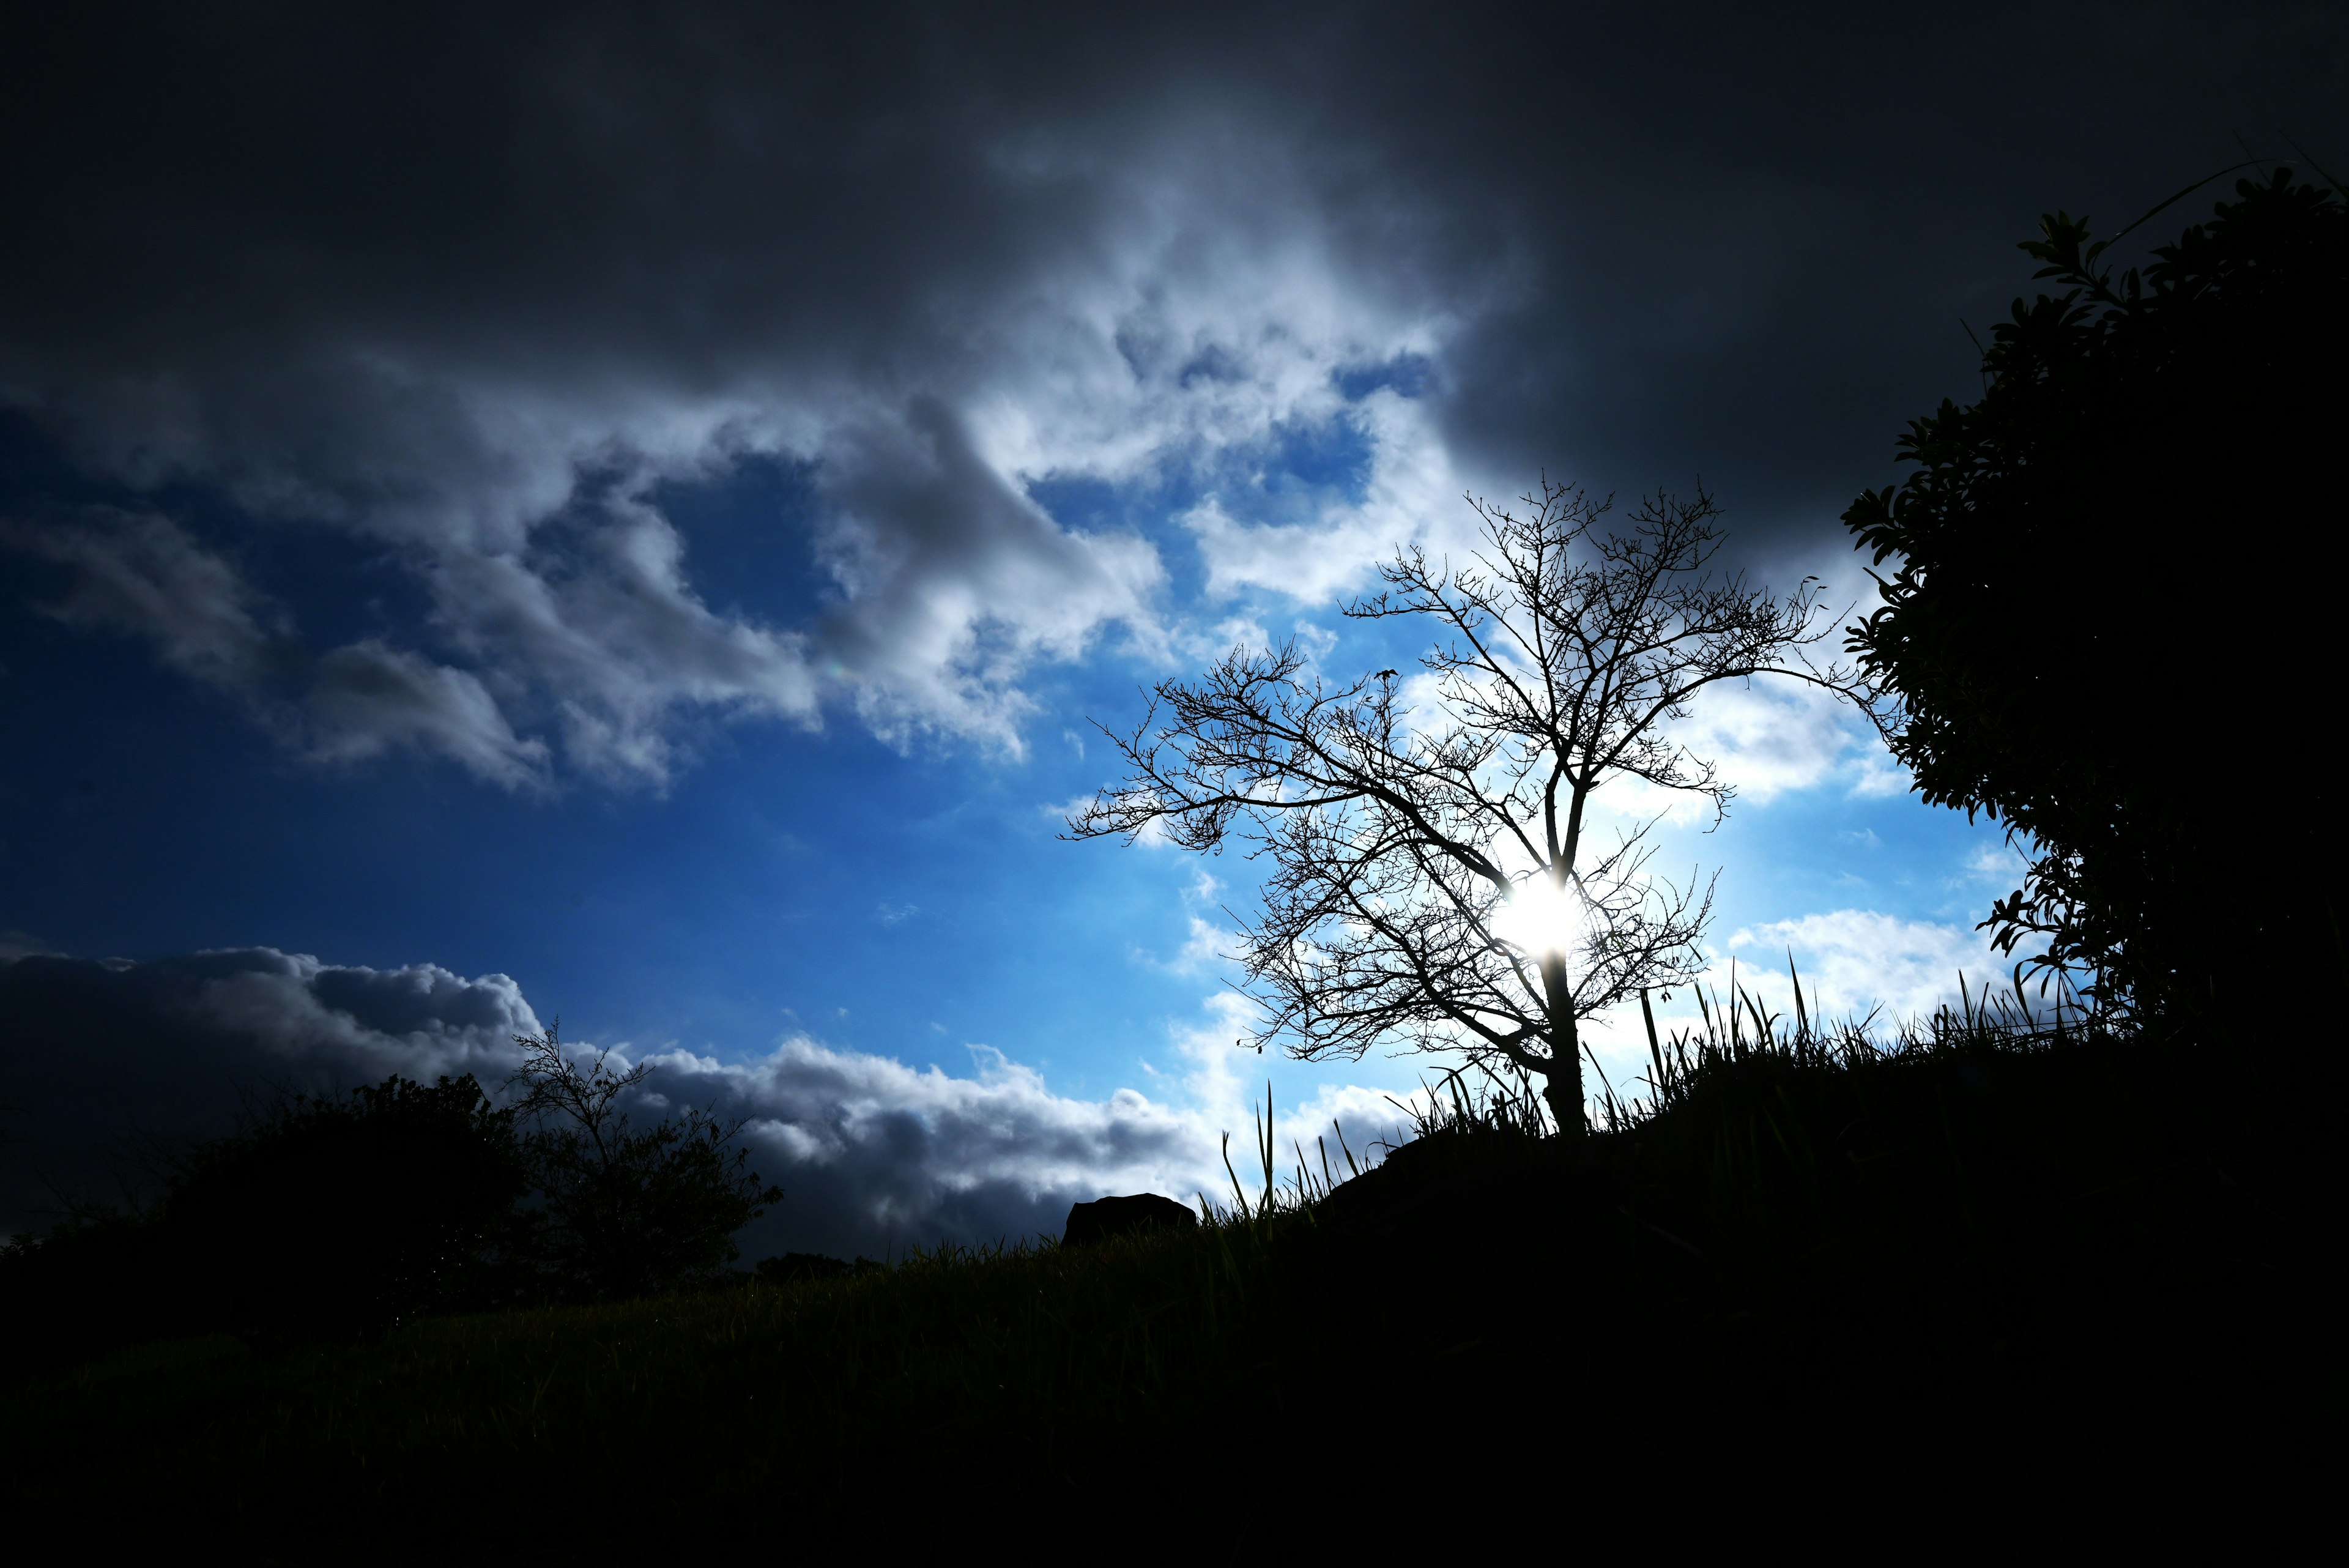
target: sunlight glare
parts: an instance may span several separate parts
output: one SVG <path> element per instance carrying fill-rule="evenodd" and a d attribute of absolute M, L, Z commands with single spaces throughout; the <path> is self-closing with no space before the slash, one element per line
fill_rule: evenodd
<path fill-rule="evenodd" d="M 1539 877 L 1517 883 L 1511 899 L 1495 917 L 1494 932 L 1529 956 L 1575 950 L 1586 939 L 1589 920 L 1582 896 L 1570 888 L 1561 891 Z"/>

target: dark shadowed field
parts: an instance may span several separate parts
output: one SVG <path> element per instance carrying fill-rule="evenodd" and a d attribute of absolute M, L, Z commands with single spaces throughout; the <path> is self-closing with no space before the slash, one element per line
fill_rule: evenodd
<path fill-rule="evenodd" d="M 397 1559 L 487 1552 L 523 1542 L 761 1538 L 786 1519 L 796 1539 L 963 1532 L 977 1517 L 1122 1511 L 1150 1489 L 1240 1488 L 1229 1510 L 1437 1506 L 1475 1496 L 1512 1510 L 1604 1481 L 1609 1496 L 1661 1498 L 1706 1474 L 1705 1509 L 1751 1485 L 1990 1485 L 1982 1506 L 2075 1506 L 2170 1475 L 2255 1473 L 2288 1492 L 2306 1428 L 2340 1393 L 2329 1287 L 2331 1059 L 2313 1048 L 2264 1060 L 2183 1040 L 1976 1038 L 1883 1056 L 1779 1046 L 1709 1054 L 1654 1116 L 1599 1135 L 1574 1167 L 1503 1106 L 1464 1106 L 1358 1178 L 1201 1227 L 1078 1248 L 936 1253 L 834 1280 L 413 1323 L 368 1345 L 260 1354 L 228 1337 L 150 1344 L 8 1391 L 5 1464 L 16 1506 L 113 1531 L 234 1542 L 295 1555 L 359 1549 Z"/>

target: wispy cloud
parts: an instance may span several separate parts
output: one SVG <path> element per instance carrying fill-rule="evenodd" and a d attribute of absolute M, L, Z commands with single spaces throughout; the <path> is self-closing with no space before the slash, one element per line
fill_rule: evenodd
<path fill-rule="evenodd" d="M 153 512 L 96 506 L 36 520 L 0 520 L 0 543 L 73 569 L 72 582 L 62 598 L 37 607 L 66 624 L 141 636 L 150 641 L 162 662 L 209 686 L 238 692 L 254 691 L 269 675 L 284 623 L 230 561 L 204 546 L 171 519 Z"/>
<path fill-rule="evenodd" d="M 164 514 L 95 506 L 0 524 L 0 543 L 71 568 L 71 581 L 63 597 L 38 607 L 67 624 L 130 635 L 148 641 L 165 666 L 241 700 L 255 718 L 295 747 L 322 761 L 348 763 L 407 747 L 450 756 L 482 779 L 512 787 L 541 783 L 548 753 L 543 743 L 520 739 L 479 677 L 369 638 L 314 657 L 298 639 L 292 616 L 253 587 L 234 564 Z"/>

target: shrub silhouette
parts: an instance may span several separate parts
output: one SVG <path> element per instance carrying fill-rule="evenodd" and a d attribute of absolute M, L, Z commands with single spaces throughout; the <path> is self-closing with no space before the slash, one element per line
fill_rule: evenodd
<path fill-rule="evenodd" d="M 2044 937 L 2036 961 L 2098 969 L 2106 1002 L 2208 1012 L 2220 980 L 2341 953 L 2328 895 L 2342 873 L 2341 774 L 2297 742 L 2324 711 L 2333 629 L 2308 598 L 2339 580 L 2337 444 L 2348 396 L 2349 329 L 2339 306 L 2349 287 L 2349 207 L 2280 169 L 2157 252 L 2152 265 L 2115 279 L 2085 221 L 2053 213 L 2025 249 L 2066 292 L 2015 304 L 1982 358 L 1983 396 L 1912 422 L 1899 452 L 1919 467 L 1899 487 L 1862 493 L 1843 519 L 1879 565 L 1898 558 L 1880 608 L 1853 632 L 1851 648 L 1895 699 L 1889 736 L 1927 800 L 1989 813 L 2039 850 L 2026 881 L 1987 920 L 2002 948 Z M 2224 779 L 2291 799 L 2291 809 L 2261 815 L 2252 843 Z"/>

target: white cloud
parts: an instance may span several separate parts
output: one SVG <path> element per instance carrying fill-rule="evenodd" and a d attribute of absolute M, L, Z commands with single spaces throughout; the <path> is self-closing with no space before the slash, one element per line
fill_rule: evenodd
<path fill-rule="evenodd" d="M 2004 989 L 2013 964 L 1992 949 L 1985 934 L 1957 925 L 1900 919 L 1870 910 L 1846 909 L 1742 928 L 1729 938 L 1730 953 L 1740 960 L 1739 983 L 1761 992 L 1767 1005 L 1792 1014 L 1792 989 L 1785 971 L 1786 950 L 1792 948 L 1807 1002 L 1837 1017 L 1863 1015 L 1880 1005 L 1882 1019 L 1894 1023 L 1930 1016 L 1939 1006 L 1959 1002 L 1961 973 L 1971 994 L 1979 1000 L 1985 988 Z M 1712 981 L 1727 994 L 1727 965 L 1715 964 Z"/>
<path fill-rule="evenodd" d="M 609 782 L 666 783 L 677 758 L 670 723 L 680 711 L 691 709 L 813 723 L 817 716 L 817 682 L 802 637 L 712 613 L 686 577 L 682 540 L 669 523 L 647 504 L 624 495 L 566 525 L 545 528 L 527 552 L 482 552 L 444 547 L 427 568 L 440 630 L 472 658 L 512 711 L 558 727 L 572 762 Z"/>
<path fill-rule="evenodd" d="M 1221 966 L 1226 953 L 1237 950 L 1240 941 L 1237 934 L 1208 917 L 1221 912 L 1216 901 L 1223 888 L 1219 880 L 1203 869 L 1195 871 L 1190 884 L 1182 891 L 1187 935 L 1174 955 L 1163 958 L 1136 948 L 1133 955 L 1142 961 L 1164 971 L 1188 975 L 1210 974 Z"/>
<path fill-rule="evenodd" d="M 537 1033 L 541 1023 L 512 978 L 498 973 L 469 980 L 429 962 L 391 970 L 326 964 L 310 955 L 261 949 L 200 954 L 184 963 L 202 976 L 186 1008 L 190 1017 L 220 1032 L 248 1036 L 273 1056 L 373 1079 L 397 1072 L 419 1079 L 475 1071 L 493 1086 L 513 1057 L 513 1035 Z"/>
<path fill-rule="evenodd" d="M 1233 933 L 1195 914 L 1186 916 L 1188 933 L 1183 947 L 1169 967 L 1180 972 L 1192 973 L 1201 972 L 1220 962 L 1226 952 L 1235 950 L 1237 939 Z"/>
<path fill-rule="evenodd" d="M 752 1149 L 773 1161 L 761 1168 L 791 1194 L 771 1230 L 804 1246 L 861 1251 L 946 1239 L 968 1241 L 1057 1229 L 1069 1203 L 1111 1191 L 1154 1191 L 1186 1198 L 1203 1177 L 1203 1136 L 1196 1115 L 1123 1088 L 1100 1102 L 1052 1095 L 1040 1074 L 986 1046 L 972 1047 L 974 1075 L 953 1077 L 935 1066 L 920 1071 L 891 1058 L 834 1049 L 803 1035 L 787 1038 L 764 1060 L 732 1065 L 675 1052 L 650 1054 L 657 1091 L 745 1118 Z"/>
<path fill-rule="evenodd" d="M 926 730 L 978 738 L 1017 753 L 1030 705 L 1018 683 L 1037 659 L 1074 659 L 1105 624 L 1120 621 L 1147 637 L 1154 627 L 1149 602 L 1164 575 L 1154 548 L 1136 535 L 1082 535 L 1061 529 L 1012 481 L 980 457 L 965 421 L 936 399 L 916 399 L 903 422 L 885 421 L 840 438 L 829 491 L 838 506 L 822 542 L 823 556 L 848 599 L 818 635 L 824 652 L 840 667 L 854 702 L 875 732 L 902 741 Z"/>
<path fill-rule="evenodd" d="M 1872 737 L 1863 742 L 1849 794 L 1858 798 L 1888 798 L 1906 794 L 1914 788 L 1914 778 L 1910 772 L 1892 758 L 1880 741 Z"/>
<path fill-rule="evenodd" d="M 85 467 L 130 486 L 211 485 L 273 524 L 336 528 L 382 550 L 428 590 L 430 615 L 343 658 L 332 757 L 422 744 L 510 784 L 564 763 L 609 783 L 662 785 L 683 762 L 693 715 L 812 722 L 834 701 L 898 745 L 937 735 L 1018 753 L 1034 710 L 1026 681 L 1037 663 L 1083 659 L 1110 630 L 1161 658 L 1171 646 L 1158 549 L 1138 534 L 1065 528 L 1033 502 L 1030 486 L 1061 477 L 1141 487 L 1340 414 L 1338 369 L 1436 350 L 1452 322 L 1434 295 L 1363 263 L 1307 188 L 1314 172 L 1219 112 L 1160 107 L 1137 124 L 1119 115 L 1112 157 L 1081 111 L 1014 133 L 959 98 L 941 101 L 907 173 L 962 209 L 957 244 L 940 246 L 937 212 L 864 222 L 866 182 L 846 196 L 793 161 L 812 202 L 848 202 L 837 247 L 763 226 L 709 254 L 657 228 L 629 230 L 652 275 L 563 276 L 492 252 L 470 256 L 461 280 L 422 269 L 398 282 L 317 255 L 304 286 L 316 311 L 254 310 L 250 332 L 216 341 L 203 320 L 10 368 L 0 399 L 39 402 Z M 775 573 L 828 577 L 830 607 L 786 628 L 709 607 L 678 535 L 653 501 L 658 482 L 712 480 L 749 455 L 781 457 L 808 473 L 817 511 L 810 531 L 779 535 Z M 92 579 L 82 618 L 135 619 L 175 663 L 217 683 L 245 687 L 267 639 L 231 575 L 165 613 L 148 579 L 191 566 L 149 552 L 145 574 Z M 1381 549 L 1416 527 L 1414 474 L 1443 472 L 1442 446 L 1416 410 L 1384 392 L 1362 403 L 1378 475 L 1349 528 Z M 506 329 L 493 339 L 451 326 L 436 291 L 454 291 L 470 324 L 486 297 L 504 301 Z M 392 645 L 462 656 L 429 671 Z M 577 286 L 569 312 L 541 313 L 545 290 Z M 1330 571 L 1346 549 L 1326 541 L 1304 553 Z"/>
<path fill-rule="evenodd" d="M 1813 788 L 1828 779 L 1860 741 L 1849 705 L 1816 687 L 1783 677 L 1751 682 L 1723 682 L 1706 689 L 1692 704 L 1690 717 L 1674 730 L 1674 737 L 1702 757 L 1714 758 L 1723 777 L 1746 801 L 1765 802 L 1783 793 Z"/>
<path fill-rule="evenodd" d="M 930 345 L 910 378 L 843 380 L 821 366 L 776 361 L 730 389 L 696 395 L 657 385 L 551 387 L 494 379 L 445 352 L 354 357 L 310 400 L 333 438 L 295 453 L 256 447 L 217 417 L 163 443 L 141 436 L 144 404 L 81 409 L 129 445 L 93 436 L 95 458 L 124 478 L 215 481 L 259 515 L 349 530 L 391 548 L 430 593 L 429 634 L 471 663 L 432 667 L 375 639 L 330 658 L 326 756 L 351 760 L 407 743 L 443 751 L 483 776 L 513 784 L 543 773 L 554 736 L 573 765 L 611 783 L 665 784 L 678 763 L 676 721 L 689 710 L 814 723 L 828 696 L 899 744 L 930 733 L 1019 751 L 1032 707 L 1021 682 L 1037 661 L 1078 659 L 1110 626 L 1163 657 L 1171 634 L 1155 602 L 1166 577 L 1155 546 L 1138 535 L 1080 533 L 1057 524 L 1027 494 L 1031 481 L 1061 476 L 1133 483 L 1209 452 L 1262 444 L 1287 423 L 1336 418 L 1335 366 L 1428 338 L 1424 322 L 1381 317 L 1340 287 L 1294 218 L 1261 247 L 1219 238 L 1212 258 L 1196 253 L 1198 213 L 1165 213 L 1058 285 L 988 306 L 965 326 L 974 342 Z M 13 541 L 81 567 L 83 580 L 59 614 L 150 636 L 173 665 L 216 685 L 249 690 L 262 679 L 271 644 L 249 586 L 168 519 L 149 514 L 101 539 L 88 531 L 21 532 Z M 837 585 L 835 606 L 812 624 L 784 629 L 712 611 L 694 587 L 682 537 L 647 498 L 656 480 L 710 478 L 750 452 L 811 462 L 823 516 L 812 538 L 788 539 Z M 1376 456 L 1370 494 L 1305 534 L 1288 530 L 1212 568 L 1219 592 L 1257 579 L 1309 597 L 1359 577 L 1367 560 L 1426 528 L 1424 503 L 1451 484 L 1437 441 L 1414 409 L 1382 392 L 1361 405 Z"/>
<path fill-rule="evenodd" d="M 1785 794 L 1817 788 L 1849 770 L 1848 755 L 1862 743 L 1847 705 L 1815 687 L 1780 677 L 1745 684 L 1726 682 L 1705 689 L 1692 703 L 1688 718 L 1666 724 L 1662 732 L 1701 763 L 1710 762 L 1736 794 L 1730 811 L 1744 803 L 1762 804 Z M 1619 775 L 1605 781 L 1591 798 L 1598 820 L 1627 828 L 1657 817 L 1680 827 L 1710 826 L 1713 811 L 1707 798 L 1692 792 L 1666 790 L 1632 777 Z M 1435 686 L 1423 675 L 1403 688 L 1418 702 L 1433 701 Z"/>
<path fill-rule="evenodd" d="M 1413 542 L 1464 558 L 1475 545 L 1474 515 L 1462 495 L 1466 487 L 1424 406 L 1384 389 L 1371 393 L 1349 413 L 1370 447 L 1371 471 L 1361 497 L 1331 497 L 1308 520 L 1284 523 L 1249 519 L 1242 494 L 1212 493 L 1179 519 L 1194 536 L 1208 571 L 1209 596 L 1228 597 L 1251 588 L 1275 592 L 1299 603 L 1319 604 L 1373 587 L 1376 566 Z"/>
<path fill-rule="evenodd" d="M 2014 843 L 2002 839 L 1978 845 L 1966 858 L 1962 871 L 1968 879 L 1991 885 L 2003 891 L 2020 886 L 2030 865 L 2029 859 Z"/>

